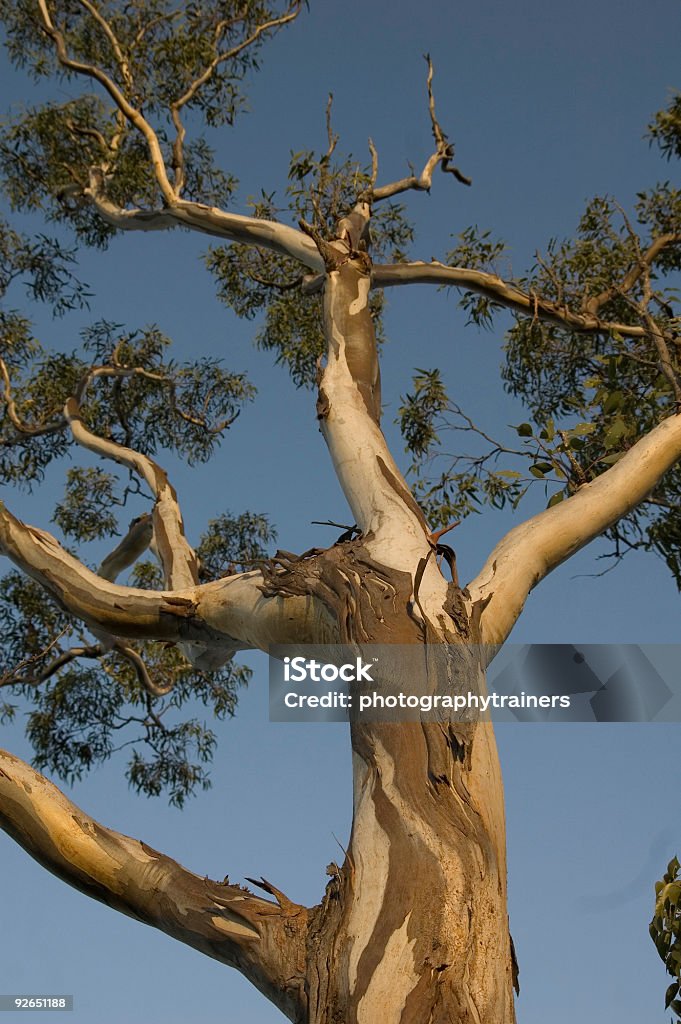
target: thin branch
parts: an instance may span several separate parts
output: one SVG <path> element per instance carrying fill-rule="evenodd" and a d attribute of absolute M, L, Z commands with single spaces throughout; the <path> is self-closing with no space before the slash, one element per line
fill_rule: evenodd
<path fill-rule="evenodd" d="M 432 85 L 433 77 L 433 67 L 430 55 L 425 55 L 428 67 L 427 82 L 428 104 L 432 133 L 436 148 L 426 162 L 420 175 L 411 175 L 398 181 L 379 187 L 375 187 L 378 165 L 378 156 L 373 142 L 369 139 L 369 146 L 372 158 L 372 187 L 370 191 L 370 201 L 378 201 L 395 196 L 409 190 L 430 191 L 433 173 L 439 164 L 443 172 L 452 174 L 462 184 L 471 185 L 471 179 L 466 176 L 453 164 L 454 148 L 443 131 L 435 112 L 435 103 Z"/>
<path fill-rule="evenodd" d="M 296 18 L 301 10 L 302 0 L 294 0 L 285 14 L 261 24 L 244 40 L 229 50 L 217 55 L 211 63 L 194 80 L 186 90 L 172 105 L 172 109 L 180 109 L 192 100 L 202 86 L 208 82 L 217 67 L 228 60 L 232 59 L 255 42 L 264 32 L 280 27 Z M 227 27 L 227 22 L 220 22 L 221 27 Z M 215 42 L 219 42 L 219 37 Z"/>
<path fill-rule="evenodd" d="M 41 651 L 23 659 L 12 669 L 0 675 L 0 687 L 19 685 L 37 685 L 52 674 L 60 665 L 46 673 L 42 672 L 39 677 L 21 677 L 22 671 L 45 657 L 59 642 L 64 635 L 70 630 L 68 626 L 59 632 Z M 62 656 L 61 654 L 55 661 L 59 661 Z M 79 656 L 74 654 L 73 657 Z"/>
<path fill-rule="evenodd" d="M 131 664 L 135 671 L 139 682 L 149 695 L 156 698 L 164 696 L 171 692 L 174 684 L 172 683 L 162 686 L 153 681 L 142 658 L 134 648 L 116 639 L 113 645 L 113 649 L 122 656 Z"/>
<path fill-rule="evenodd" d="M 216 53 L 215 57 L 192 82 L 182 95 L 170 105 L 171 117 L 176 133 L 172 148 L 175 173 L 175 194 L 180 195 L 185 183 L 184 143 L 186 132 L 180 113 L 181 109 L 193 100 L 199 91 L 212 77 L 220 65 L 234 58 L 257 41 L 264 33 L 282 26 L 296 18 L 302 5 L 302 0 L 294 0 L 285 14 L 261 24 L 242 42 L 222 53 Z M 216 25 L 214 45 L 217 51 L 224 30 L 234 24 L 234 19 L 221 21 Z"/>
<path fill-rule="evenodd" d="M 83 8 L 84 7 L 101 28 L 110 44 L 116 60 L 122 78 L 127 88 L 132 90 L 133 84 L 129 66 L 118 40 L 110 25 L 97 8 L 88 0 L 77 0 Z"/>
<path fill-rule="evenodd" d="M 131 125 L 141 133 L 146 142 L 156 179 L 166 202 L 171 203 L 175 200 L 176 195 L 168 179 L 163 156 L 158 136 L 139 110 L 133 106 L 112 79 L 101 68 L 74 59 L 69 56 L 64 35 L 54 24 L 47 5 L 47 0 L 38 0 L 43 29 L 53 41 L 58 60 L 63 67 L 77 74 L 91 78 L 103 87 Z"/>
<path fill-rule="evenodd" d="M 658 354 L 660 369 L 669 382 L 673 392 L 677 411 L 681 410 L 681 385 L 678 374 L 673 365 L 668 347 L 659 326 L 647 308 L 642 315 Z"/>
<path fill-rule="evenodd" d="M 0 375 L 2 379 L 4 392 L 4 399 L 10 421 L 18 433 L 30 437 L 41 436 L 63 430 L 66 425 L 66 419 L 61 416 L 53 420 L 36 424 L 30 424 L 21 419 L 12 396 L 11 383 L 8 369 L 3 359 L 0 357 Z"/>
<path fill-rule="evenodd" d="M 82 419 L 79 402 L 74 396 L 65 403 L 64 414 L 76 442 L 96 454 L 125 466 L 134 472 L 146 482 L 155 498 L 153 517 L 155 543 L 167 585 L 171 589 L 182 589 L 191 587 L 198 582 L 198 565 L 195 553 L 186 540 L 181 513 L 176 493 L 163 469 L 153 460 L 132 449 L 95 435 L 87 428 Z"/>
<path fill-rule="evenodd" d="M 607 289 L 585 301 L 583 307 L 583 312 L 596 315 L 605 304 L 620 295 L 628 294 L 647 269 L 651 268 L 657 258 L 668 246 L 681 243 L 681 235 L 677 233 L 668 233 L 658 237 L 647 249 L 625 275 L 620 284 Z"/>

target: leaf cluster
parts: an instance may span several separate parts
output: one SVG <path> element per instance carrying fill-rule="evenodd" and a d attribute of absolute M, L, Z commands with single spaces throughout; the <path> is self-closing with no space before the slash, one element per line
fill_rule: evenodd
<path fill-rule="evenodd" d="M 61 315 L 72 309 L 86 307 L 90 296 L 87 286 L 82 283 L 75 274 L 76 255 L 73 248 L 64 247 L 58 240 L 41 234 L 32 239 L 14 230 L 4 218 L 0 217 L 0 301 L 4 298 L 11 285 L 19 281 L 23 282 L 28 298 L 34 301 L 45 302 L 52 306 L 55 315 Z"/>
<path fill-rule="evenodd" d="M 671 1009 L 677 1019 L 681 1020 L 681 887 L 680 864 L 675 856 L 670 862 L 662 880 L 655 884 L 655 913 L 649 928 L 650 934 L 659 955 L 665 965 L 667 973 L 674 979 L 665 993 L 665 1010 Z"/>
<path fill-rule="evenodd" d="M 530 420 L 515 428 L 520 443 L 493 440 L 439 390 L 435 409 L 427 392 L 408 395 L 399 417 L 420 498 L 433 522 L 444 524 L 487 505 L 516 507 L 531 485 L 543 486 L 548 505 L 559 502 L 608 469 L 643 435 L 678 408 L 681 377 L 681 317 L 678 308 L 678 273 L 681 268 L 681 192 L 667 181 L 637 195 L 631 217 L 610 197 L 597 197 L 588 203 L 573 238 L 550 241 L 527 275 L 512 282 L 521 290 L 560 311 L 597 315 L 604 324 L 615 323 L 620 329 L 578 330 L 558 317 L 554 323 L 539 314 L 515 315 L 515 323 L 506 336 L 503 378 L 507 391 L 524 402 Z M 633 549 L 654 550 L 663 557 L 681 588 L 681 469 L 671 470 L 645 504 L 608 531 L 614 559 Z M 449 264 L 498 274 L 505 246 L 474 226 L 459 234 L 457 247 L 447 254 Z M 489 298 L 465 291 L 458 301 L 476 326 L 490 327 L 500 307 Z M 676 102 L 655 121 L 665 129 L 652 133 L 669 157 L 678 133 Z M 465 431 L 476 442 L 470 452 L 448 455 L 442 431 Z"/>
<path fill-rule="evenodd" d="M 179 806 L 196 790 L 210 786 L 209 767 L 217 740 L 202 714 L 218 720 L 234 715 L 239 689 L 249 682 L 250 669 L 230 664 L 216 671 L 206 672 L 192 668 L 176 645 L 148 642 L 135 645 L 154 684 L 171 689 L 167 696 L 153 699 L 141 685 L 133 664 L 115 649 L 96 653 L 96 642 L 84 628 L 56 606 L 39 585 L 14 570 L 0 579 L 0 666 L 0 687 L 11 697 L 0 706 L 4 720 L 10 720 L 17 709 L 12 697 L 28 702 L 26 733 L 34 751 L 34 763 L 68 781 L 80 778 L 89 770 L 123 750 L 128 750 L 126 776 L 134 789 L 152 797 L 166 792 L 171 804 Z M 237 516 L 225 514 L 210 522 L 197 548 L 205 580 L 231 573 L 238 566 L 253 565 L 266 557 L 265 545 L 276 536 L 266 517 L 247 513 Z M 163 586 L 159 567 L 153 562 L 141 562 L 132 571 L 131 584 L 152 590 Z M 64 656 L 76 648 L 84 653 L 67 660 Z M 82 536 L 86 529 L 75 526 L 71 532 Z"/>
<path fill-rule="evenodd" d="M 95 173 L 105 183 L 107 196 L 120 207 L 159 208 L 163 200 L 146 141 L 111 92 L 145 118 L 158 139 L 166 166 L 177 170 L 182 161 L 182 188 L 185 198 L 225 206 L 234 190 L 236 179 L 219 168 L 205 132 L 197 131 L 191 143 L 185 143 L 182 116 L 196 124 L 200 118 L 209 129 L 233 123 L 245 106 L 244 80 L 250 71 L 257 69 L 259 48 L 276 27 L 259 33 L 259 29 L 287 11 L 285 4 L 223 0 L 217 3 L 195 2 L 178 7 L 161 0 L 125 2 L 102 0 L 92 7 L 69 0 L 59 3 L 51 16 L 70 60 L 80 65 L 80 71 L 65 66 L 57 60 L 55 42 L 43 28 L 36 5 L 26 0 L 15 3 L 2 0 L 0 10 L 10 60 L 36 78 L 59 77 L 71 88 L 81 76 L 88 82 L 87 90 L 60 103 L 51 102 L 19 110 L 8 120 L 0 139 L 0 168 L 5 192 L 16 210 L 42 210 L 49 220 L 70 224 L 85 243 L 104 247 L 115 230 L 98 216 L 86 197 Z"/>
<path fill-rule="evenodd" d="M 83 389 L 83 381 L 88 381 L 81 412 L 88 427 L 99 436 L 152 456 L 162 450 L 171 451 L 193 464 L 207 461 L 245 404 L 254 398 L 255 389 L 242 374 L 228 372 L 218 360 L 206 357 L 180 364 L 169 356 L 170 339 L 154 327 L 128 333 L 119 325 L 101 320 L 82 332 L 82 348 L 68 353 L 55 353 L 44 350 L 31 334 L 29 322 L 13 314 L 0 314 L 0 355 L 5 363 L 21 428 L 12 422 L 7 394 L 0 404 L 0 480 L 28 488 L 42 480 L 45 470 L 54 459 L 64 456 L 74 445 L 62 414 L 66 400 Z M 85 477 L 71 477 L 69 504 L 76 512 L 74 487 L 79 479 L 81 495 Z M 90 474 L 88 481 L 102 487 L 102 477 Z"/>
<path fill-rule="evenodd" d="M 238 245 L 212 247 L 206 255 L 206 266 L 216 279 L 218 297 L 244 319 L 264 318 L 256 337 L 258 346 L 275 354 L 277 362 L 286 366 L 297 386 L 313 386 L 316 379 L 316 365 L 326 348 L 322 324 L 322 302 L 320 293 L 307 291 L 297 262 L 267 250 Z M 312 151 L 292 152 L 290 162 L 287 187 L 282 206 L 277 205 L 274 194 L 264 193 L 250 204 L 253 216 L 274 219 L 285 214 L 295 222 L 302 219 L 312 223 L 326 237 L 336 237 L 339 223 L 370 185 L 369 171 L 350 156 L 334 160 L 337 139 L 331 135 L 329 149 L 319 156 Z M 370 244 L 372 259 L 400 261 L 414 234 L 401 204 L 388 203 L 377 208 L 372 216 Z M 383 338 L 382 314 L 384 307 L 383 294 L 375 291 L 370 294 L 369 305 L 378 342 Z"/>

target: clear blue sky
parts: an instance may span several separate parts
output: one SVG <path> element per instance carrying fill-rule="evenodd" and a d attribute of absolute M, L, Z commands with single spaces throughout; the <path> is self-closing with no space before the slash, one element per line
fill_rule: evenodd
<path fill-rule="evenodd" d="M 251 113 L 219 141 L 225 163 L 242 181 L 241 197 L 283 186 L 289 150 L 322 144 L 326 93 L 335 92 L 334 125 L 347 149 L 363 154 L 370 134 L 378 147 L 384 181 L 429 153 L 422 53 L 433 54 L 438 112 L 457 148 L 457 161 L 475 181 L 471 190 L 438 176 L 432 195 L 409 198 L 417 230 L 414 257 L 440 256 L 450 245 L 450 237 L 474 222 L 508 240 L 514 269 L 519 274 L 550 238 L 570 234 L 588 196 L 608 191 L 626 206 L 638 190 L 675 174 L 642 139 L 647 121 L 678 82 L 681 12 L 671 0 L 546 3 L 535 0 L 474 6 L 435 0 L 419 5 L 312 2 L 312 11 L 268 48 L 251 92 Z M 575 1019 L 663 1024 L 664 970 L 647 935 L 653 883 L 680 845 L 677 726 L 510 726 L 498 730 L 507 794 L 511 923 L 521 967 L 520 1024 L 573 1024 Z M 223 509 L 270 511 L 283 547 L 300 550 L 327 538 L 309 520 L 346 517 L 316 426 L 313 395 L 295 391 L 286 374 L 248 344 L 250 332 L 217 303 L 212 282 L 197 261 L 203 239 L 177 234 L 121 237 L 106 255 L 86 254 L 83 274 L 96 291 L 95 314 L 133 326 L 155 322 L 176 339 L 178 352 L 219 353 L 233 369 L 249 369 L 262 400 L 241 416 L 216 462 L 197 472 L 171 465 L 191 537 Z M 264 875 L 298 901 L 316 903 L 325 885 L 324 869 L 348 835 L 350 804 L 349 750 L 344 726 L 268 724 L 266 658 L 254 656 L 255 676 L 234 720 L 221 726 L 213 789 L 179 812 L 131 794 L 114 764 L 74 788 L 72 798 L 105 824 L 145 840 L 195 870 L 219 878 Z M 276 1023 L 284 1018 L 234 972 L 65 888 L 0 834 L 0 992 L 57 991 L 75 994 L 74 1024 Z M 601 568 L 594 545 L 546 581 L 531 598 L 513 639 L 538 642 L 677 642 L 681 599 L 657 560 L 635 556 L 604 578 L 585 577 Z M 383 374 L 389 424 L 414 366 L 441 366 L 455 398 L 492 429 L 519 421 L 519 412 L 498 384 L 501 332 L 481 334 L 465 325 L 452 296 L 422 287 L 390 296 Z M 462 575 L 469 578 L 510 522 L 495 512 L 469 519 L 455 534 Z M 6 497 L 27 521 L 49 527 L 53 480 L 44 495 Z M 53 322 L 38 313 L 45 343 L 71 345 L 82 319 Z M 18 754 L 28 753 L 18 729 L 11 728 L 1 742 Z M 24 96 L 24 85 L 7 76 L 7 98 Z"/>

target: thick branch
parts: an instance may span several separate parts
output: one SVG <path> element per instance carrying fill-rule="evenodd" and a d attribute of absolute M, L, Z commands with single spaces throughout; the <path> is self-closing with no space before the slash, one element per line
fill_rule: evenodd
<path fill-rule="evenodd" d="M 150 591 L 113 584 L 92 572 L 62 548 L 56 539 L 47 532 L 21 523 L 0 501 L 0 552 L 46 589 L 60 605 L 95 632 L 127 638 L 197 643 L 214 655 L 220 665 L 237 650 L 255 648 L 267 651 L 272 644 L 336 642 L 337 628 L 319 601 L 305 596 L 292 598 L 266 597 L 262 594 L 263 576 L 259 571 L 248 572 L 180 591 Z"/>
<path fill-rule="evenodd" d="M 15 756 L 0 750 L 0 827 L 47 870 L 87 895 L 132 918 L 152 926 L 223 963 L 238 969 L 292 1019 L 298 1019 L 304 997 L 303 986 L 307 913 L 303 907 L 286 900 L 284 905 L 261 898 L 237 885 L 215 882 L 197 875 L 142 842 L 106 828 L 87 815 L 50 782 Z"/>
<path fill-rule="evenodd" d="M 337 476 L 371 557 L 386 567 L 412 573 L 423 563 L 419 606 L 434 623 L 442 616 L 447 587 L 431 555 L 433 548 L 427 524 L 392 456 L 380 427 L 380 381 L 375 334 L 369 309 L 370 261 L 364 252 L 352 250 L 352 240 L 362 236 L 362 219 L 368 216 L 368 206 L 359 203 L 350 217 L 343 219 L 343 238 L 328 243 L 314 234 L 327 266 L 324 294 L 324 326 L 328 349 L 326 366 L 320 380 L 318 408 L 321 430 L 329 450 Z"/>
<path fill-rule="evenodd" d="M 153 523 L 152 516 L 147 514 L 132 520 L 128 531 L 114 550 L 105 557 L 98 570 L 98 576 L 110 582 L 114 582 L 120 574 L 135 563 L 148 548 L 153 538 Z"/>
<path fill-rule="evenodd" d="M 564 306 L 559 306 L 532 293 L 526 293 L 515 285 L 493 274 L 463 267 L 450 267 L 435 260 L 429 263 L 421 262 L 375 265 L 372 272 L 372 287 L 382 288 L 422 283 L 448 287 L 454 287 L 486 296 L 503 307 L 521 312 L 578 332 L 595 333 L 613 331 L 628 337 L 644 337 L 649 334 L 646 327 L 603 320 L 593 313 L 575 313 Z"/>
<path fill-rule="evenodd" d="M 248 245 L 255 245 L 295 259 L 315 272 L 321 271 L 325 268 L 315 244 L 304 233 L 279 222 L 236 214 L 195 202 L 178 199 L 162 210 L 127 209 L 117 206 L 105 193 L 103 175 L 96 169 L 92 169 L 86 195 L 92 201 L 100 215 L 113 226 L 122 230 L 156 231 L 180 226 L 189 228 L 211 236 Z"/>
<path fill-rule="evenodd" d="M 503 642 L 516 621 L 531 590 L 556 567 L 627 514 L 644 500 L 663 476 L 681 457 L 681 415 L 674 415 L 666 419 L 642 438 L 612 467 L 592 482 L 584 485 L 569 499 L 535 516 L 512 530 L 497 544 L 480 573 L 469 585 L 471 600 L 481 611 L 482 642 L 495 644 Z"/>

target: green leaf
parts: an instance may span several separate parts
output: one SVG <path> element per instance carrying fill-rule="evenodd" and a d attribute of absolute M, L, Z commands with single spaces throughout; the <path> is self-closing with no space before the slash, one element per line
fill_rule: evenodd
<path fill-rule="evenodd" d="M 532 426 L 528 423 L 522 423 L 515 428 L 519 436 L 524 437 L 528 437 L 533 436 L 533 430 Z"/>
<path fill-rule="evenodd" d="M 606 413 L 611 413 L 622 407 L 624 400 L 624 394 L 620 391 L 614 391 L 610 393 L 603 406 L 603 411 Z"/>
<path fill-rule="evenodd" d="M 547 508 L 553 507 L 563 501 L 565 497 L 565 493 L 561 490 L 553 494 L 548 503 Z"/>
<path fill-rule="evenodd" d="M 618 417 L 610 427 L 605 436 L 603 443 L 606 449 L 612 448 L 629 432 L 629 428 L 622 418 Z"/>
<path fill-rule="evenodd" d="M 592 423 L 581 422 L 566 432 L 569 437 L 578 437 L 592 434 L 596 429 L 596 425 Z"/>

